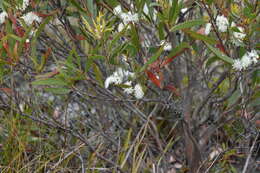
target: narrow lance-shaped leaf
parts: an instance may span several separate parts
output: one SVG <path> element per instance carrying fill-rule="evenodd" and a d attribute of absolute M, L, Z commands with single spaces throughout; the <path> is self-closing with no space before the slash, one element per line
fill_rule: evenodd
<path fill-rule="evenodd" d="M 206 42 L 210 44 L 216 44 L 217 42 L 216 40 L 210 37 L 200 34 L 190 30 L 184 30 L 185 33 L 189 35 L 193 38 L 197 40 L 200 40 Z"/>
<path fill-rule="evenodd" d="M 173 0 L 172 2 L 172 6 L 169 13 L 169 19 L 170 23 L 175 24 L 176 22 L 177 17 L 180 10 L 180 7 L 178 5 L 178 0 Z"/>
<path fill-rule="evenodd" d="M 233 64 L 234 62 L 234 60 L 226 55 L 222 53 L 222 52 L 217 49 L 213 47 L 209 44 L 205 42 L 205 45 L 218 57 L 224 61 L 230 63 L 228 64 Z"/>
<path fill-rule="evenodd" d="M 163 45 L 156 53 L 156 54 L 151 57 L 144 65 L 140 70 L 139 72 L 140 72 L 144 71 L 147 67 L 149 65 L 156 61 L 159 57 L 163 51 L 164 50 L 163 47 Z"/>
<path fill-rule="evenodd" d="M 65 81 L 58 78 L 50 78 L 48 79 L 43 79 L 37 80 L 32 82 L 32 85 L 46 85 L 61 86 L 66 86 L 68 85 Z"/>
<path fill-rule="evenodd" d="M 171 51 L 169 55 L 167 56 L 170 58 L 165 59 L 161 64 L 160 66 L 162 67 L 173 61 L 173 59 L 180 55 L 181 54 L 187 49 L 190 48 L 189 44 L 185 42 L 183 42 L 177 46 L 172 50 Z"/>
<path fill-rule="evenodd" d="M 37 60 L 37 52 L 36 47 L 37 39 L 40 35 L 43 30 L 44 30 L 45 25 L 47 25 L 52 18 L 50 15 L 49 17 L 45 18 L 45 19 L 40 25 L 35 34 L 35 35 L 32 40 L 31 45 L 32 49 L 31 47 L 32 56 L 31 60 L 32 60 L 34 64 L 36 69 L 40 67 L 38 67 L 39 65 L 39 64 Z"/>
<path fill-rule="evenodd" d="M 78 10 L 84 13 L 86 13 L 87 12 L 89 16 L 91 16 L 90 12 L 87 10 L 82 8 L 80 4 L 76 1 L 74 0 L 70 0 L 71 4 L 75 6 Z"/>
<path fill-rule="evenodd" d="M 97 83 L 98 81 L 100 85 L 103 86 L 102 73 L 99 68 L 94 62 L 93 65 L 96 81 L 97 79 Z"/>
<path fill-rule="evenodd" d="M 151 72 L 152 71 L 147 70 L 146 72 L 148 77 L 157 87 L 161 88 L 161 82 L 157 77 L 156 75 Z"/>
<path fill-rule="evenodd" d="M 174 26 L 174 27 L 171 28 L 172 33 L 173 32 L 179 30 L 190 28 L 194 26 L 196 26 L 201 25 L 207 23 L 203 20 L 190 20 L 192 21 L 187 21 Z"/>

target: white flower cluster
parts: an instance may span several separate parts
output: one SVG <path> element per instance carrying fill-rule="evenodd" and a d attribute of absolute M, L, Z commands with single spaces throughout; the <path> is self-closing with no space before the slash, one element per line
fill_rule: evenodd
<path fill-rule="evenodd" d="M 33 12 L 30 12 L 26 14 L 21 17 L 25 22 L 27 25 L 31 25 L 34 21 L 39 22 L 41 22 L 42 18 L 38 16 Z"/>
<path fill-rule="evenodd" d="M 134 96 L 138 99 L 139 99 L 143 98 L 144 94 L 144 93 L 140 84 L 136 84 L 133 88 L 132 83 L 132 81 L 126 81 L 128 82 L 123 83 L 129 87 L 127 88 L 125 88 L 124 91 L 125 93 L 130 94 L 134 94 Z"/>
<path fill-rule="evenodd" d="M 234 60 L 233 67 L 235 70 L 239 70 L 240 71 L 247 68 L 248 67 L 252 64 L 255 63 L 257 63 L 259 56 L 256 50 L 252 50 L 251 52 L 247 52 L 246 55 L 245 53 L 241 59 L 238 59 Z"/>
<path fill-rule="evenodd" d="M 205 35 L 208 35 L 210 33 L 212 25 L 211 23 L 207 23 L 205 27 Z"/>
<path fill-rule="evenodd" d="M 6 18 L 8 17 L 8 14 L 4 11 L 0 13 L 0 25 L 4 23 Z"/>
<path fill-rule="evenodd" d="M 113 74 L 106 79 L 105 84 L 105 88 L 108 88 L 110 84 L 122 84 L 123 80 L 128 78 L 131 77 L 133 78 L 134 77 L 134 73 L 121 69 L 123 68 L 118 68 Z"/>
<path fill-rule="evenodd" d="M 124 24 L 128 24 L 130 22 L 138 22 L 138 15 L 137 13 L 131 14 L 133 13 L 129 11 L 128 13 L 124 13 L 122 10 L 120 5 L 118 5 L 118 6 L 114 8 L 113 12 L 117 15 L 122 19 Z"/>
<path fill-rule="evenodd" d="M 23 11 L 30 5 L 30 0 L 23 0 L 23 2 L 22 7 L 18 8 Z"/>
<path fill-rule="evenodd" d="M 246 36 L 246 34 L 244 32 L 244 28 L 236 25 L 234 22 L 232 22 L 231 27 L 235 27 L 240 31 L 238 32 L 233 32 L 232 42 L 237 46 L 240 46 L 242 42 Z"/>
<path fill-rule="evenodd" d="M 165 46 L 162 48 L 166 51 L 170 51 L 172 48 L 172 47 L 171 43 L 164 40 L 163 40 L 160 42 L 160 46 Z"/>
<path fill-rule="evenodd" d="M 105 80 L 105 88 L 108 88 L 110 84 L 121 84 L 130 77 L 133 78 L 135 76 L 134 73 L 121 69 L 123 68 L 118 68 L 114 73 Z M 137 99 L 141 99 L 144 95 L 144 93 L 140 84 L 136 84 L 134 88 L 133 89 L 132 82 L 133 81 L 127 81 L 123 84 L 125 85 L 129 86 L 128 87 L 124 89 L 124 92 L 128 94 L 134 94 L 134 95 Z"/>
<path fill-rule="evenodd" d="M 115 7 L 113 11 L 115 15 L 119 16 L 122 19 L 123 23 L 120 23 L 118 27 L 118 30 L 119 32 L 122 31 L 125 26 L 126 25 L 131 22 L 138 22 L 139 18 L 138 20 L 138 14 L 136 13 L 132 14 L 130 11 L 126 13 L 123 12 L 121 6 L 119 5 Z"/>
<path fill-rule="evenodd" d="M 216 20 L 216 24 L 218 28 L 219 31 L 222 32 L 226 32 L 228 28 L 229 24 L 229 22 L 227 18 L 223 15 L 221 16 L 217 16 Z"/>

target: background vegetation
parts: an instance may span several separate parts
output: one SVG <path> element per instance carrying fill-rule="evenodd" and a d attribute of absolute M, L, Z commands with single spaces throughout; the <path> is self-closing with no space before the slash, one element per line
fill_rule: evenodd
<path fill-rule="evenodd" d="M 259 167 L 260 87 L 260 71 L 259 56 L 246 66 L 238 70 L 233 63 L 243 58 L 248 52 L 260 50 L 260 5 L 258 0 L 199 0 L 195 1 L 159 0 L 34 0 L 27 1 L 16 0 L 0 1 L 2 13 L 0 32 L 0 172 L 124 172 L 179 173 L 190 172 L 251 173 L 260 171 Z M 123 76 L 122 82 L 110 81 L 109 85 L 104 85 L 111 75 L 118 72 L 120 68 L 127 72 L 135 74 L 130 77 Z M 141 86 L 138 91 L 140 97 L 125 91 L 137 85 Z M 218 16 L 226 18 L 221 29 L 217 20 Z M 34 16 L 24 17 L 31 12 Z M 241 34 L 238 39 L 237 33 Z"/>

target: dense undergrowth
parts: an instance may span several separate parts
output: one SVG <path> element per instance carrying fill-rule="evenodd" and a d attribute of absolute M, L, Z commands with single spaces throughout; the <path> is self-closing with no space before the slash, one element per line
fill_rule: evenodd
<path fill-rule="evenodd" d="M 0 4 L 0 128 L 0 172 L 36 173 L 41 172 L 100 172 L 195 173 L 251 173 L 260 171 L 260 138 L 259 134 L 260 122 L 260 65 L 259 60 L 260 42 L 260 3 L 256 0 L 190 0 L 25 0 L 2 0 Z"/>

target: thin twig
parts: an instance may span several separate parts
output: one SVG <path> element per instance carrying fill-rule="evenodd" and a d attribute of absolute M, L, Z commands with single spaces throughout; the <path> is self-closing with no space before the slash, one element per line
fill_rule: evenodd
<path fill-rule="evenodd" d="M 253 144 L 252 145 L 250 149 L 250 152 L 248 156 L 245 164 L 243 169 L 242 173 L 246 173 L 248 165 L 249 165 L 249 162 L 252 155 L 253 151 L 254 148 L 259 135 L 259 133 L 258 133 L 255 139 Z"/>

